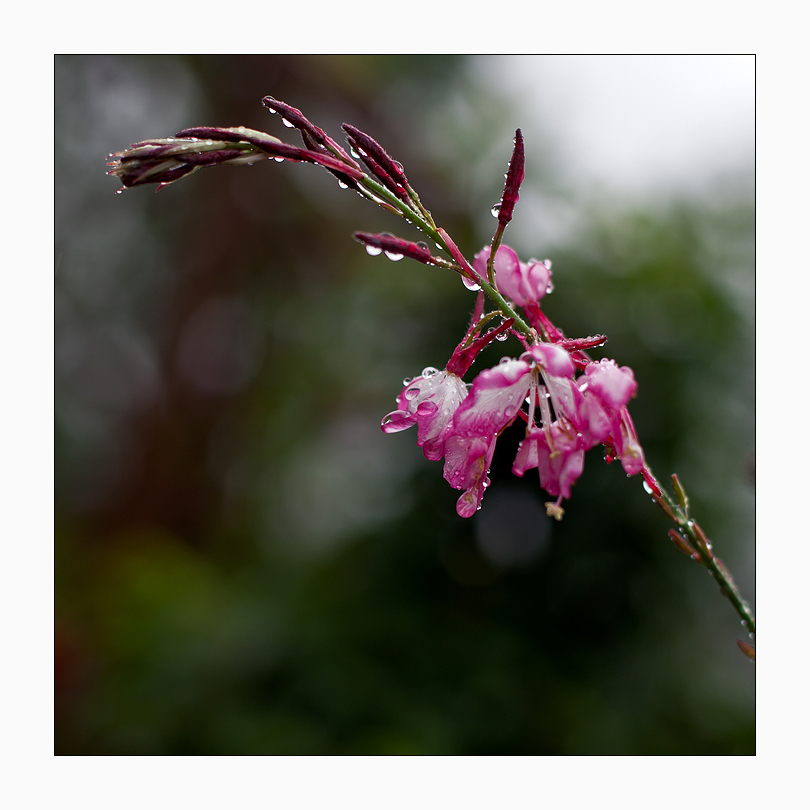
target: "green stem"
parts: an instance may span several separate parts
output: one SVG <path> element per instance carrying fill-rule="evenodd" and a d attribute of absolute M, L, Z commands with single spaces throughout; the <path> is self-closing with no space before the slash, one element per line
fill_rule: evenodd
<path fill-rule="evenodd" d="M 678 527 L 691 552 L 691 558 L 706 567 L 717 582 L 723 595 L 729 600 L 751 635 L 756 633 L 755 617 L 749 604 L 741 595 L 731 574 L 720 559 L 713 554 L 712 545 L 699 525 L 689 514 L 689 503 L 686 493 L 677 477 L 672 475 L 673 487 L 677 497 L 677 501 L 670 496 L 656 479 L 648 465 L 645 465 L 645 472 L 661 493 L 661 498 L 653 492 L 652 498 Z"/>

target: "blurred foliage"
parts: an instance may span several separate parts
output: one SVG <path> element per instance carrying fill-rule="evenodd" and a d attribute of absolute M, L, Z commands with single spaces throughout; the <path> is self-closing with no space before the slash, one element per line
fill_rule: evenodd
<path fill-rule="evenodd" d="M 488 213 L 509 155 L 515 115 L 476 85 L 463 57 L 206 57 L 58 57 L 56 61 L 56 508 L 56 753 L 66 754 L 753 754 L 753 669 L 733 643 L 741 634 L 736 616 L 701 570 L 671 547 L 666 523 L 635 480 L 591 450 L 562 524 L 545 518 L 536 477 L 509 474 L 520 428 L 501 438 L 483 510 L 468 522 L 459 518 L 439 465 L 425 461 L 410 432 L 386 437 L 378 428 L 406 377 L 445 363 L 466 325 L 472 302 L 455 277 L 415 263 L 371 259 L 349 236 L 354 229 L 411 232 L 309 165 L 274 164 L 200 172 L 155 195 L 141 188 L 116 197 L 103 156 L 132 142 L 195 125 L 249 126 L 284 135 L 259 102 L 266 93 L 294 104 L 336 137 L 344 120 L 372 133 L 402 163 L 425 204 L 469 254 L 490 239 Z M 528 248 L 554 260 L 556 289 L 544 308 L 569 336 L 607 333 L 605 354 L 634 369 L 641 388 L 631 409 L 652 467 L 663 481 L 676 470 L 693 498 L 694 510 L 750 600 L 753 596 L 753 209 L 748 187 L 728 185 L 708 197 L 628 211 L 595 206 L 567 242 Z M 527 145 L 528 185 L 553 184 L 541 137 Z M 490 346 L 475 368 L 517 350 L 509 343 Z"/>

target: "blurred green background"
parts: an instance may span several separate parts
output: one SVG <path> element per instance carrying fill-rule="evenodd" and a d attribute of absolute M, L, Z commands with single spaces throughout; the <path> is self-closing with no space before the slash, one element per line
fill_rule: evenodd
<path fill-rule="evenodd" d="M 56 56 L 56 754 L 298 754 L 754 754 L 754 669 L 734 645 L 745 633 L 706 572 L 672 547 L 666 521 L 635 480 L 591 450 L 562 524 L 544 517 L 537 477 L 509 474 L 520 428 L 501 438 L 482 511 L 468 521 L 455 514 L 457 494 L 416 446 L 414 431 L 386 437 L 378 428 L 403 383 L 427 365 L 443 366 L 466 327 L 473 300 L 453 275 L 417 264 L 369 257 L 350 235 L 355 229 L 418 237 L 411 227 L 369 204 L 313 165 L 272 163 L 204 170 L 156 194 L 149 187 L 113 194 L 119 183 L 104 175 L 107 153 L 195 125 L 249 126 L 298 143 L 260 103 L 267 93 L 296 106 L 340 141 L 343 120 L 371 133 L 405 168 L 421 199 L 469 257 L 488 241 L 516 126 L 523 126 L 527 158 L 524 216 L 537 193 L 580 212 L 575 232 L 551 242 L 527 219 L 506 238 L 523 256 L 553 259 L 556 289 L 543 308 L 568 335 L 608 334 L 603 354 L 633 367 L 640 387 L 631 409 L 651 466 L 662 481 L 676 470 L 693 498 L 694 511 L 751 603 L 754 596 L 753 169 L 687 194 L 644 205 L 603 197 L 582 201 L 567 194 L 555 164 L 553 128 L 526 127 L 510 96 L 479 80 L 481 64 L 458 56 Z M 517 345 L 496 342 L 470 372 L 516 352 Z"/>

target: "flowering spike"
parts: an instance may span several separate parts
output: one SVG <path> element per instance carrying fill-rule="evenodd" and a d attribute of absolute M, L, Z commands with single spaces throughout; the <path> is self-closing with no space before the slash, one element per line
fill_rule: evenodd
<path fill-rule="evenodd" d="M 519 189 L 524 177 L 524 146 L 521 130 L 517 128 L 514 141 L 514 149 L 507 173 L 505 185 L 497 216 L 500 227 L 504 227 L 511 221 L 515 205 L 519 197 Z"/>

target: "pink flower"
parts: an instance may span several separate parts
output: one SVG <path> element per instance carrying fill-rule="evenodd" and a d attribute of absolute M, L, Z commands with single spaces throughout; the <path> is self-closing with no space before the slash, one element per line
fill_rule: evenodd
<path fill-rule="evenodd" d="M 492 369 L 482 371 L 473 382 L 469 396 L 459 408 L 454 419 L 453 432 L 461 436 L 491 436 L 500 432 L 513 421 L 532 388 L 537 388 L 539 372 L 543 373 L 553 405 L 563 411 L 570 407 L 568 400 L 572 382 L 566 378 L 574 373 L 574 366 L 567 352 L 560 347 L 552 344 L 541 344 L 532 347 L 517 360 L 506 359 Z"/>
<path fill-rule="evenodd" d="M 626 366 L 619 368 L 614 360 L 603 359 L 598 362 L 591 363 L 585 368 L 587 390 L 595 394 L 604 406 L 616 410 L 627 404 L 631 398 L 635 396 L 637 389 L 637 385 L 632 369 Z"/>
<path fill-rule="evenodd" d="M 451 434 L 447 440 L 444 473 L 444 477 L 453 488 L 465 490 L 457 502 L 457 513 L 462 517 L 471 517 L 480 507 L 484 491 L 489 486 L 490 480 L 488 474 L 494 452 L 497 436 L 485 437 L 480 436 L 466 437 Z"/>
<path fill-rule="evenodd" d="M 537 467 L 542 488 L 552 496 L 561 496 L 567 499 L 571 498 L 571 486 L 583 472 L 585 447 L 582 437 L 572 431 L 566 431 L 558 419 L 545 430 L 534 427 L 530 428 L 526 437 L 519 446 L 512 470 L 515 475 L 522 477 L 526 470 Z"/>
<path fill-rule="evenodd" d="M 456 410 L 446 444 L 446 459 L 444 476 L 454 488 L 466 490 L 457 505 L 457 512 L 464 517 L 472 515 L 480 505 L 484 490 L 489 482 L 487 475 L 498 436 L 516 417 L 527 397 L 530 403 L 528 420 L 531 424 L 538 401 L 543 420 L 551 424 L 551 413 L 547 397 L 560 418 L 574 407 L 576 395 L 582 396 L 573 383 L 574 364 L 565 350 L 552 344 L 541 344 L 532 347 L 518 359 L 506 359 L 492 369 L 482 371 L 473 382 L 468 396 Z M 570 484 L 566 484 L 565 491 L 570 491 Z M 547 386 L 539 384 L 542 378 Z M 573 471 L 574 463 L 568 466 Z"/>
<path fill-rule="evenodd" d="M 497 287 L 504 297 L 522 307 L 539 300 L 551 291 L 551 262 L 547 260 L 542 262 L 532 259 L 527 263 L 521 262 L 513 249 L 505 245 L 500 245 L 494 259 L 495 278 Z M 487 265 L 491 252 L 491 247 L 486 246 L 474 258 L 473 267 L 483 278 L 487 278 Z"/>
<path fill-rule="evenodd" d="M 417 424 L 417 445 L 423 448 L 424 455 L 430 460 L 440 460 L 444 454 L 444 443 L 450 428 L 455 411 L 467 395 L 467 387 L 459 377 L 454 374 L 429 367 L 424 369 L 420 376 L 407 382 L 397 399 L 398 409 L 386 415 L 381 422 L 381 429 L 387 433 L 398 432 Z"/>
<path fill-rule="evenodd" d="M 633 371 L 628 366 L 618 367 L 614 360 L 603 359 L 597 363 L 590 363 L 585 370 L 585 375 L 579 380 L 579 387 L 589 402 L 591 415 L 595 415 L 599 409 L 603 412 L 609 423 L 609 434 L 602 441 L 613 446 L 627 474 L 634 475 L 640 472 L 645 462 L 644 454 L 626 404 L 636 395 L 637 387 Z"/>

